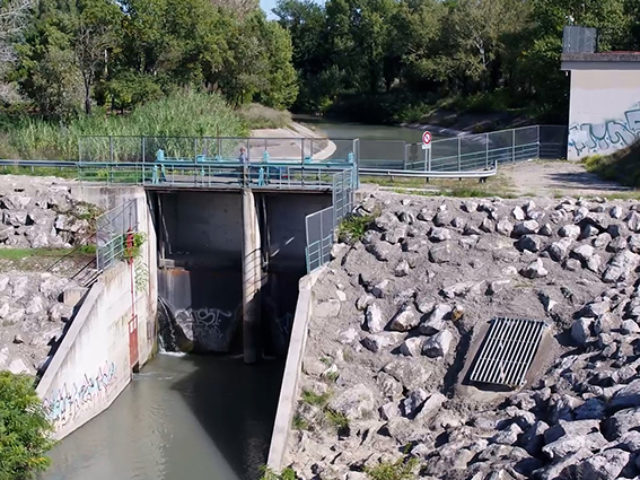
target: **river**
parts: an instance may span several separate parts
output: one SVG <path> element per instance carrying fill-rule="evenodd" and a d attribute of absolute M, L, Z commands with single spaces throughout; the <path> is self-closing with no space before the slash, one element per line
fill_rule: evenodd
<path fill-rule="evenodd" d="M 344 122 L 334 121 L 309 115 L 293 115 L 295 121 L 306 125 L 314 129 L 320 130 L 325 133 L 328 138 L 356 138 L 370 140 L 397 140 L 409 143 L 417 143 L 421 141 L 422 130 L 405 127 L 384 125 L 373 125 L 349 122 Z"/>
<path fill-rule="evenodd" d="M 241 357 L 197 356 L 178 357 L 161 354 L 133 376 L 133 381 L 109 409 L 61 441 L 50 453 L 52 465 L 42 478 L 46 480 L 180 480 L 193 479 L 222 480 L 257 480 L 260 468 L 266 461 L 284 364 L 284 360 L 273 360 L 250 366 L 244 365 Z"/>

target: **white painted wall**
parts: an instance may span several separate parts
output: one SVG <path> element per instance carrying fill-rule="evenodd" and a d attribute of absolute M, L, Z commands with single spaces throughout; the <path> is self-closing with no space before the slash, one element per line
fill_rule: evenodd
<path fill-rule="evenodd" d="M 640 137 L 640 61 L 636 69 L 629 68 L 616 70 L 616 62 L 602 62 L 598 64 L 571 70 L 570 112 L 569 119 L 568 159 L 573 160 L 596 154 L 607 154 L 629 145 Z"/>
<path fill-rule="evenodd" d="M 156 240 L 143 189 L 130 189 L 126 194 L 116 195 L 116 200 L 137 199 L 139 230 L 147 233 L 147 240 L 141 250 L 141 256 L 148 269 L 146 284 L 136 287 L 136 277 L 139 273 L 126 262 L 120 262 L 103 272 L 97 282 L 93 285 L 38 385 L 37 390 L 55 427 L 54 438 L 61 439 L 109 407 L 131 380 L 130 335 L 130 324 L 132 320 L 132 304 L 135 310 L 138 332 L 138 356 L 140 365 L 144 364 L 154 352 L 156 341 L 157 276 Z M 99 203 L 88 195 L 83 198 Z M 132 298 L 132 279 L 134 285 Z"/>

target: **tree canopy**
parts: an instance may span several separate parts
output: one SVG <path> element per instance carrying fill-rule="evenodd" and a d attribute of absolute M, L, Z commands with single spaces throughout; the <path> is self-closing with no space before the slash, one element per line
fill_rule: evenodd
<path fill-rule="evenodd" d="M 324 110 L 338 99 L 358 95 L 378 95 L 385 92 L 408 93 L 438 98 L 501 91 L 512 105 L 534 104 L 539 112 L 563 116 L 569 84 L 559 68 L 563 27 L 571 23 L 598 28 L 600 49 L 638 48 L 640 41 L 640 2 L 633 0 L 329 0 L 322 7 L 308 0 L 280 0 L 274 11 L 283 27 L 291 34 L 293 46 L 293 62 L 300 80 L 300 92 L 295 107 L 304 110 Z"/>

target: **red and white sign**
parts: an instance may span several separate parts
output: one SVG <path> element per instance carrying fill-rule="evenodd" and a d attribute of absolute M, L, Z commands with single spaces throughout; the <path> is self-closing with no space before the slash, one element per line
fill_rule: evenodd
<path fill-rule="evenodd" d="M 428 131 L 424 131 L 422 135 L 422 148 L 425 149 L 430 148 L 432 137 L 431 133 Z"/>

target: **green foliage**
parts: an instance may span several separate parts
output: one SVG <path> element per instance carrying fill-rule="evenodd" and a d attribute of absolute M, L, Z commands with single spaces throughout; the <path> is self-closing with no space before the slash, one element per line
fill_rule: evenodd
<path fill-rule="evenodd" d="M 365 470 L 368 477 L 372 480 L 409 480 L 415 477 L 414 470 L 417 466 L 419 461 L 414 457 L 407 458 L 409 459 L 400 458 L 394 462 L 382 462 Z"/>
<path fill-rule="evenodd" d="M 599 28 L 599 46 L 601 50 L 639 48 L 640 8 L 637 0 L 531 0 L 460 0 L 454 1 L 422 0 L 327 0 L 323 8 L 307 0 L 280 0 L 275 11 L 281 25 L 289 31 L 293 46 L 293 62 L 300 80 L 300 92 L 294 108 L 305 111 L 326 112 L 366 122 L 428 121 L 429 113 L 444 98 L 455 98 L 454 108 L 463 112 L 484 113 L 518 108 L 541 119 L 560 122 L 567 116 L 568 79 L 560 69 L 562 29 L 572 17 L 576 24 Z"/>
<path fill-rule="evenodd" d="M 267 467 L 264 465 L 261 469 L 262 473 L 260 480 L 296 480 L 297 476 L 295 472 L 292 468 L 288 467 L 282 470 L 279 474 Z"/>
<path fill-rule="evenodd" d="M 0 259 L 13 260 L 19 260 L 31 257 L 62 257 L 70 254 L 87 256 L 96 254 L 96 245 L 83 245 L 76 249 L 54 248 L 30 248 L 26 249 L 20 248 L 4 248 L 0 249 Z"/>
<path fill-rule="evenodd" d="M 273 128 L 283 128 L 288 126 L 292 123 L 292 119 L 291 115 L 288 111 L 278 110 L 254 103 L 251 103 L 240 108 L 238 112 L 247 125 L 250 125 L 252 129 Z"/>
<path fill-rule="evenodd" d="M 310 430 L 311 426 L 309 422 L 301 415 L 298 413 L 296 413 L 293 418 L 292 425 L 295 430 Z"/>
<path fill-rule="evenodd" d="M 78 160 L 78 140 L 83 136 L 123 135 L 128 136 L 217 136 L 240 136 L 247 133 L 245 123 L 238 114 L 226 105 L 223 98 L 217 94 L 198 93 L 191 91 L 180 91 L 169 96 L 141 105 L 128 115 L 117 116 L 94 113 L 93 115 L 74 118 L 62 129 L 59 124 L 25 115 L 0 115 L 0 140 L 5 135 L 6 142 L 0 141 L 0 157 L 9 158 L 21 158 Z M 51 174 L 58 174 L 54 168 Z"/>
<path fill-rule="evenodd" d="M 333 410 L 329 408 L 324 409 L 325 417 L 329 423 L 331 425 L 339 432 L 349 429 L 349 422 L 347 417 L 343 413 Z"/>
<path fill-rule="evenodd" d="M 146 239 L 146 234 L 143 232 L 135 232 L 130 235 L 126 234 L 124 235 L 122 240 L 123 244 L 123 253 L 125 260 L 132 261 L 139 258 L 141 253 L 141 246 L 145 243 Z"/>
<path fill-rule="evenodd" d="M 349 215 L 342 220 L 338 228 L 338 240 L 349 244 L 353 244 L 362 239 L 367 230 L 369 230 L 373 222 L 378 215 L 379 214 L 374 213 L 372 214 L 363 216 L 357 215 Z"/>
<path fill-rule="evenodd" d="M 619 150 L 607 156 L 595 155 L 587 157 L 583 161 L 586 169 L 591 172 L 596 174 L 605 179 L 615 181 L 624 185 L 635 187 L 640 187 L 640 142 L 636 142 L 631 146 L 627 148 Z"/>
<path fill-rule="evenodd" d="M 8 372 L 0 372 L 0 480 L 22 480 L 33 478 L 36 472 L 44 470 L 49 464 L 49 460 L 45 455 L 52 445 L 48 437 L 51 430 L 51 426 L 46 418 L 41 402 L 35 392 L 33 384 L 33 378 L 23 375 L 14 375 Z"/>
<path fill-rule="evenodd" d="M 326 406 L 330 397 L 330 393 L 318 394 L 310 391 L 304 390 L 302 393 L 302 401 L 308 404 L 313 406 L 324 407 Z"/>

